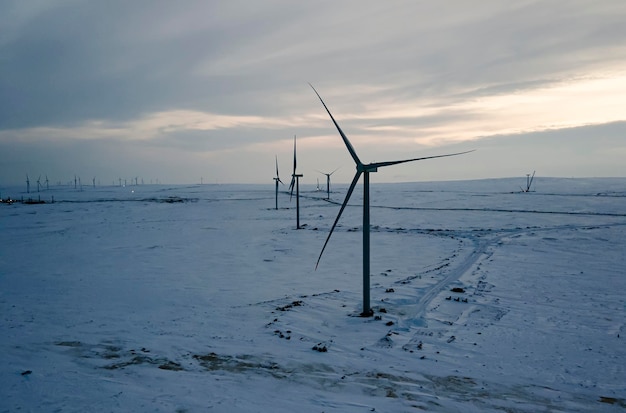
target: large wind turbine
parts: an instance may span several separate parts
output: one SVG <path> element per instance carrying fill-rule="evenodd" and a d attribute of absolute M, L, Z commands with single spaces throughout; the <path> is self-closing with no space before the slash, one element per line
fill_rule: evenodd
<path fill-rule="evenodd" d="M 272 178 L 275 180 L 275 209 L 278 210 L 278 186 L 279 182 L 284 185 L 284 183 L 280 180 L 278 166 L 277 155 L 276 158 L 276 177 Z"/>
<path fill-rule="evenodd" d="M 297 164 L 296 151 L 296 137 L 294 134 L 294 152 L 293 169 L 292 178 L 289 189 L 290 189 L 290 201 L 293 194 L 294 185 L 295 185 L 296 191 L 296 207 L 297 225 L 297 229 L 300 229 L 299 212 L 299 179 L 304 175 L 296 173 Z"/>
<path fill-rule="evenodd" d="M 327 198 L 325 199 L 329 200 L 330 198 L 330 176 L 340 168 L 336 168 L 336 169 L 329 173 L 326 173 L 319 171 L 318 172 L 326 176 L 327 192 Z"/>
<path fill-rule="evenodd" d="M 357 155 L 352 145 L 336 121 L 319 94 L 311 84 L 309 84 L 317 95 L 333 122 L 356 165 L 356 173 L 351 183 L 344 201 L 332 226 L 321 251 L 316 264 L 316 269 L 319 264 L 321 257 L 359 179 L 362 174 L 364 178 L 363 186 L 364 190 L 363 195 L 363 309 L 361 316 L 367 317 L 374 314 L 370 306 L 370 225 L 369 202 L 369 173 L 376 172 L 379 167 L 389 166 L 409 162 L 442 157 L 453 156 L 467 153 L 472 151 L 408 159 L 395 161 L 379 162 L 364 164 Z"/>

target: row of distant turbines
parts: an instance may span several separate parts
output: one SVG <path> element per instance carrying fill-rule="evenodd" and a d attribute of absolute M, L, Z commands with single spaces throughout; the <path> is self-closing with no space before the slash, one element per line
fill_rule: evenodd
<path fill-rule="evenodd" d="M 304 175 L 297 173 L 297 158 L 296 137 L 294 134 L 294 143 L 293 166 L 292 178 L 289 186 L 290 198 L 290 202 L 293 197 L 293 191 L 296 190 L 296 228 L 300 230 L 299 207 L 299 179 Z M 273 179 L 275 182 L 275 209 L 278 210 L 278 193 L 279 183 L 285 185 L 280 179 L 277 156 L 275 159 L 276 163 L 276 175 Z M 317 172 L 326 176 L 326 189 L 327 195 L 326 200 L 330 200 L 330 178 L 334 172 L 335 172 L 340 168 L 338 168 L 328 174 L 320 171 Z M 319 189 L 319 180 L 318 182 L 318 191 Z"/>
<path fill-rule="evenodd" d="M 351 143 L 340 127 L 321 97 L 315 88 L 309 84 L 321 102 L 342 139 L 356 166 L 356 172 L 343 202 L 320 252 L 315 269 L 319 266 L 321 258 L 329 242 L 331 236 L 362 174 L 363 176 L 363 281 L 363 303 L 361 316 L 368 317 L 374 315 L 370 305 L 370 207 L 369 174 L 375 172 L 381 167 L 422 160 L 461 155 L 471 151 L 392 161 L 370 163 L 366 164 L 361 161 Z M 299 216 L 299 179 L 304 175 L 297 173 L 296 140 L 294 135 L 294 151 L 292 179 L 289 188 L 292 197 L 295 186 L 296 196 L 296 212 L 297 228 L 300 229 Z M 278 183 L 282 184 L 278 171 L 278 161 L 276 157 L 276 175 L 275 179 L 276 193 L 276 209 L 278 209 Z M 335 171 L 328 173 L 319 172 L 327 176 L 327 199 L 330 199 L 330 177 Z"/>
<path fill-rule="evenodd" d="M 330 173 L 326 173 L 318 170 L 316 171 L 321 174 L 326 176 L 326 191 L 327 195 L 325 199 L 328 200 L 330 199 L 330 189 L 331 177 L 339 168 L 337 168 Z M 278 183 L 284 184 L 280 179 L 278 165 L 278 161 L 276 157 L 276 175 L 273 179 L 276 183 L 276 202 L 275 209 L 278 209 Z M 294 167 L 294 171 L 292 175 L 292 182 L 290 185 L 289 190 L 292 196 L 293 194 L 293 187 L 294 179 L 304 176 L 301 174 L 296 174 Z M 317 182 L 317 190 L 320 191 L 319 180 Z M 295 165 L 296 154 L 294 149 L 294 163 Z M 294 147 L 295 145 L 295 135 L 294 137 Z"/>
<path fill-rule="evenodd" d="M 130 179 L 124 178 L 118 178 L 117 182 L 113 180 L 111 186 L 118 186 L 123 187 L 131 185 L 137 186 L 140 185 L 144 185 L 144 178 L 135 177 Z M 49 180 L 47 175 L 45 175 L 45 182 L 41 180 L 42 176 L 40 175 L 36 181 L 37 187 L 37 192 L 39 192 L 43 189 L 49 190 L 50 186 Z M 83 184 L 80 176 L 74 176 L 73 181 L 68 181 L 67 185 L 72 187 L 72 182 L 75 189 L 83 189 Z M 26 174 L 26 185 L 27 193 L 31 193 L 31 181 L 28 174 Z M 91 181 L 91 186 L 95 188 L 96 186 L 96 177 L 93 177 Z M 63 185 L 60 181 L 56 185 Z M 152 184 L 154 180 L 150 180 L 150 184 Z M 160 183 L 157 178 L 156 184 Z"/>
<path fill-rule="evenodd" d="M 41 182 L 41 175 L 40 175 L 36 182 L 37 184 L 37 192 L 39 192 L 43 188 L 43 184 Z M 26 174 L 27 193 L 30 193 L 30 180 L 28 174 Z M 45 185 L 46 189 L 49 189 L 49 181 L 47 176 L 46 174 Z"/>
<path fill-rule="evenodd" d="M 82 188 L 82 185 L 80 177 L 74 176 L 74 188 Z M 44 188 L 44 186 L 41 182 L 41 176 L 40 174 L 36 182 L 37 184 L 37 192 Z M 27 193 L 30 193 L 30 180 L 28 174 L 26 174 L 26 179 Z M 45 190 L 49 190 L 49 180 L 47 175 L 45 175 Z M 95 181 L 95 176 L 92 181 L 92 185 L 95 187 L 96 186 Z M 69 184 L 71 185 L 71 180 Z M 60 182 L 57 183 L 60 185 Z"/>

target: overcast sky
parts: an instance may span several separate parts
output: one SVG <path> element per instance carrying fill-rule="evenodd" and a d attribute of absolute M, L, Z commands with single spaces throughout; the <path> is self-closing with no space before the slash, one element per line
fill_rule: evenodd
<path fill-rule="evenodd" d="M 416 181 L 524 176 L 536 169 L 538 176 L 626 176 L 626 3 L 622 0 L 489 1 L 341 0 L 307 2 L 284 0 L 255 1 L 77 0 L 0 0 L 0 185 L 25 184 L 26 177 L 48 176 L 50 182 L 69 182 L 76 176 L 106 184 L 136 177 L 147 183 L 249 183 L 272 183 L 277 155 L 282 181 L 290 181 L 294 134 L 298 139 L 298 172 L 304 174 L 301 182 L 312 184 L 337 167 L 333 182 L 350 182 L 355 167 L 340 137 L 308 81 L 317 89 L 363 161 L 386 161 L 476 149 L 472 154 L 382 168 L 371 182 Z"/>

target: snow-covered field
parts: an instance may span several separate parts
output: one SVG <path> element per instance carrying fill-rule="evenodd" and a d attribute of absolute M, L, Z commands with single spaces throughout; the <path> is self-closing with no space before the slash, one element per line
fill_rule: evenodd
<path fill-rule="evenodd" d="M 609 412 L 626 410 L 626 179 L 535 179 L 536 192 L 519 193 L 522 179 L 372 185 L 372 318 L 362 318 L 360 184 L 343 216 L 316 271 L 315 262 L 346 192 L 346 185 L 334 186 L 330 203 L 312 186 L 302 186 L 300 219 L 305 228 L 296 231 L 295 201 L 281 191 L 278 210 L 274 210 L 274 185 L 155 186 L 52 188 L 39 194 L 46 205 L 0 204 L 0 412 L 332 412 L 540 412 Z M 2 188 L 2 197 L 26 198 L 22 188 Z"/>

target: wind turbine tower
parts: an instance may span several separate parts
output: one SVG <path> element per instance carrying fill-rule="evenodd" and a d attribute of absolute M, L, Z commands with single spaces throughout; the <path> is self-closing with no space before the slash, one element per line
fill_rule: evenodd
<path fill-rule="evenodd" d="M 30 193 L 30 183 L 29 178 L 27 173 L 26 175 L 27 191 L 27 193 Z"/>
<path fill-rule="evenodd" d="M 329 200 L 330 198 L 330 180 L 331 182 L 330 176 L 340 168 L 336 168 L 336 169 L 329 173 L 326 173 L 319 171 L 318 172 L 326 176 L 327 192 L 327 198 L 325 199 Z"/>
<path fill-rule="evenodd" d="M 372 316 L 373 312 L 370 306 L 370 224 L 369 201 L 369 174 L 373 172 L 377 172 L 378 168 L 388 166 L 404 163 L 428 159 L 458 155 L 470 152 L 472 151 L 402 160 L 364 164 L 359 158 L 352 145 L 337 123 L 319 94 L 311 84 L 309 84 L 316 94 L 329 115 L 331 119 L 356 165 L 356 173 L 349 188 L 345 199 L 327 237 L 319 256 L 316 265 L 316 269 L 319 264 L 321 257 L 340 218 L 361 175 L 363 175 L 363 281 L 363 304 L 361 316 L 366 317 Z"/>
<path fill-rule="evenodd" d="M 272 179 L 275 180 L 275 209 L 278 210 L 278 184 L 280 183 L 284 185 L 284 183 L 280 180 L 278 167 L 277 156 L 275 157 L 276 171 L 276 176 Z"/>
<path fill-rule="evenodd" d="M 297 164 L 296 151 L 296 137 L 294 134 L 294 157 L 293 168 L 292 179 L 290 185 L 290 199 L 293 195 L 294 183 L 296 190 L 296 211 L 297 225 L 297 229 L 300 229 L 299 208 L 299 179 L 304 175 L 296 173 Z"/>

